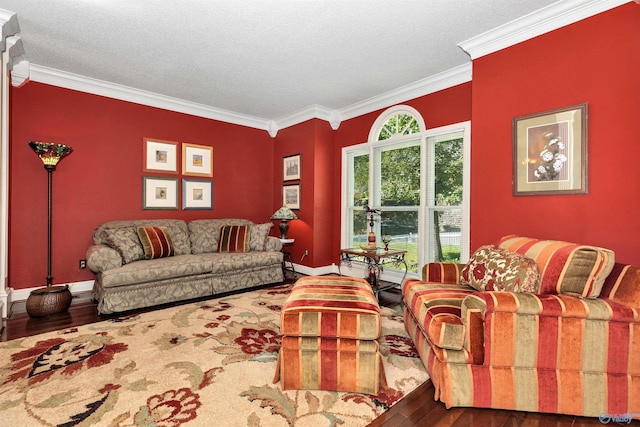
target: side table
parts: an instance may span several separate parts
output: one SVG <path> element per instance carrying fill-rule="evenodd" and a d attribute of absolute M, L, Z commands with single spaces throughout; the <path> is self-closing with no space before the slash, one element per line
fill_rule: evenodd
<path fill-rule="evenodd" d="M 408 267 L 404 258 L 407 250 L 398 250 L 379 248 L 368 250 L 357 248 L 347 248 L 345 249 L 340 249 L 340 260 L 338 266 L 340 275 L 342 275 L 341 270 L 342 263 L 346 263 L 350 268 L 352 261 L 362 261 L 367 264 L 366 275 L 365 279 L 369 282 L 377 298 L 380 291 L 393 287 L 393 284 L 388 286 L 380 287 L 380 275 L 383 269 L 383 265 L 387 264 L 400 265 L 404 266 L 404 274 L 401 283 L 407 275 Z"/>
<path fill-rule="evenodd" d="M 290 252 L 284 249 L 288 246 L 292 246 L 296 239 L 279 239 L 282 243 L 283 262 L 282 263 L 283 276 L 286 279 L 287 270 L 293 273 L 293 278 L 296 279 L 296 272 L 292 260 Z"/>

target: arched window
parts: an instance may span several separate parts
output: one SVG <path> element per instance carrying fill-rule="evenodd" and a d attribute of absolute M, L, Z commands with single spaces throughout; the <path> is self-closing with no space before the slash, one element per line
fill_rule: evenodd
<path fill-rule="evenodd" d="M 468 169 L 469 122 L 428 130 L 420 113 L 412 107 L 401 105 L 390 108 L 381 114 L 372 126 L 367 143 L 343 148 L 343 202 L 342 247 L 358 247 L 365 244 L 369 230 L 365 207 L 382 210 L 382 214 L 373 227 L 379 247 L 383 236 L 391 237 L 390 248 L 407 250 L 405 257 L 410 274 L 417 275 L 422 265 L 434 261 L 463 262 L 468 258 Z M 387 280 L 400 279 L 401 275 L 392 265 L 384 269 Z"/>

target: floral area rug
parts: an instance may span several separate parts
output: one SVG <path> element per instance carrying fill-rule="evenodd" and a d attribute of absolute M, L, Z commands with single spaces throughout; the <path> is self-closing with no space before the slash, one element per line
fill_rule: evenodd
<path fill-rule="evenodd" d="M 283 285 L 242 294 L 169 308 L 15 340 L 0 344 L 0 426 L 179 426 L 364 426 L 429 378 L 404 329 L 401 312 L 387 308 L 382 308 L 382 335 L 379 339 L 388 386 L 376 396 L 355 393 L 297 390 L 282 391 L 279 383 L 273 383 L 278 349 L 280 345 L 279 318 L 281 308 L 292 285 Z"/>

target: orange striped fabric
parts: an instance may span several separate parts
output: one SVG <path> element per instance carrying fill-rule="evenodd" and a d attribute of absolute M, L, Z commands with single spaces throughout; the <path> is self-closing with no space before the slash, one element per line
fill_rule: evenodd
<path fill-rule="evenodd" d="M 368 282 L 362 279 L 347 277 L 320 277 L 308 276 L 300 279 L 296 282 L 290 294 L 281 311 L 281 331 L 283 335 L 324 337 L 347 338 L 369 340 L 377 339 L 380 334 L 380 308 Z"/>
<path fill-rule="evenodd" d="M 314 389 L 377 394 L 380 386 L 386 385 L 377 339 L 380 335 L 380 308 L 369 284 L 363 279 L 329 276 L 310 276 L 299 279 L 295 284 L 281 311 L 280 328 L 283 335 L 275 381 L 281 380 L 282 389 Z"/>
<path fill-rule="evenodd" d="M 144 250 L 145 259 L 153 259 L 174 256 L 175 254 L 175 248 L 167 227 L 159 226 L 146 226 L 137 228 L 137 233 Z"/>
<path fill-rule="evenodd" d="M 601 297 L 606 297 L 610 299 L 640 310 L 640 267 L 629 265 L 616 263 L 612 271 L 605 281 L 601 295 Z"/>
<path fill-rule="evenodd" d="M 361 340 L 334 338 L 300 337 L 283 336 L 281 349 L 279 355 L 279 362 L 281 377 L 281 385 L 284 390 L 301 389 L 343 391 L 363 393 L 376 395 L 384 378 L 377 340 Z"/>
<path fill-rule="evenodd" d="M 245 225 L 226 225 L 220 228 L 217 252 L 221 252 L 240 253 L 249 251 L 249 244 L 250 240 L 249 235 L 249 226 Z"/>
<path fill-rule="evenodd" d="M 510 235 L 501 238 L 497 244 L 500 248 L 519 253 L 536 261 L 540 269 L 541 279 L 540 294 L 558 294 L 567 293 L 580 295 L 584 297 L 596 297 L 600 294 L 605 280 L 611 271 L 615 262 L 615 256 L 611 250 L 592 246 L 580 245 L 563 241 L 545 240 Z"/>
<path fill-rule="evenodd" d="M 466 293 L 463 286 L 436 284 L 407 279 L 403 284 L 403 291 L 405 327 L 429 373 L 435 389 L 435 396 L 448 407 L 465 406 L 508 409 L 523 411 L 563 413 L 584 416 L 597 417 L 602 414 L 630 414 L 640 420 L 640 309 L 632 305 L 625 305 L 622 301 L 636 302 L 634 292 L 640 292 L 640 279 L 635 267 L 616 265 L 612 273 L 613 277 L 604 284 L 602 298 L 587 298 L 565 294 L 534 294 L 486 291 Z M 434 332 L 427 328 L 439 302 L 443 305 L 438 309 L 445 314 L 459 309 L 459 316 L 451 324 L 461 323 L 467 329 L 464 346 L 460 349 L 448 348 L 434 339 Z M 460 307 L 452 302 L 456 293 L 462 300 Z M 545 258 L 553 260 L 553 253 Z M 613 300 L 617 293 L 620 301 Z"/>
<path fill-rule="evenodd" d="M 403 284 L 403 293 L 406 303 L 415 314 L 417 319 L 420 319 L 420 326 L 431 342 L 439 347 L 458 350 L 463 348 L 467 331 L 461 317 L 461 307 L 463 299 L 474 292 L 472 288 L 461 285 L 444 285 L 427 283 L 413 279 L 407 279 Z"/>
<path fill-rule="evenodd" d="M 426 282 L 448 284 L 460 284 L 461 271 L 464 266 L 463 264 L 447 263 L 426 263 L 422 269 L 422 280 Z"/>

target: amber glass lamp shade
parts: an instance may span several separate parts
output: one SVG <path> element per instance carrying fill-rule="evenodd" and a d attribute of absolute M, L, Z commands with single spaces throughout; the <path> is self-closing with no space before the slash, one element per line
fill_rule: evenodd
<path fill-rule="evenodd" d="M 72 151 L 71 147 L 63 144 L 48 142 L 44 142 L 30 141 L 29 145 L 42 161 L 45 167 L 54 168 L 60 160 Z"/>

